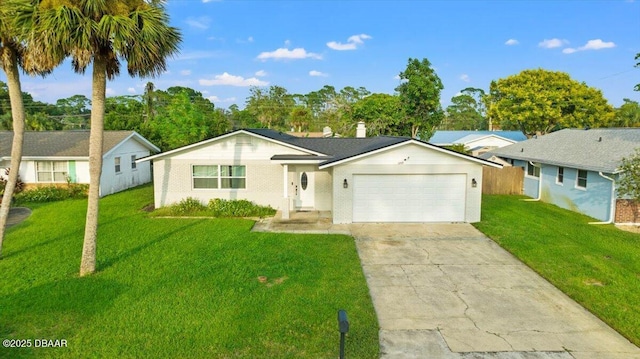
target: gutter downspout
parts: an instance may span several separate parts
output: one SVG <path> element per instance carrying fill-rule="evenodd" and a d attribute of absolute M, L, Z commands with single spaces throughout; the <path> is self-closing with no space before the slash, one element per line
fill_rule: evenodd
<path fill-rule="evenodd" d="M 531 199 L 523 199 L 523 201 L 531 201 L 529 202 L 536 201 L 540 201 L 541 197 L 542 183 L 542 174 L 541 165 L 535 165 L 532 161 L 528 161 L 528 163 L 535 167 L 540 168 L 540 175 L 538 178 L 539 183 L 538 190 L 538 194 L 537 198 Z"/>
<path fill-rule="evenodd" d="M 600 170 L 599 175 L 601 177 L 611 181 L 611 205 L 609 217 L 609 220 L 602 222 L 589 222 L 588 224 L 598 225 L 605 224 L 610 224 L 614 222 L 614 217 L 616 200 L 615 195 L 615 179 L 605 176 Z"/>

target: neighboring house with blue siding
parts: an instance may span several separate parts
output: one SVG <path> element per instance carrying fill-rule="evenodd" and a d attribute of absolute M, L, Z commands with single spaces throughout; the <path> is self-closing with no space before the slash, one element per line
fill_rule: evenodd
<path fill-rule="evenodd" d="M 524 194 L 533 198 L 554 204 L 560 207 L 585 214 L 604 222 L 627 223 L 637 223 L 640 218 L 637 207 L 630 205 L 630 201 L 619 196 L 617 192 L 617 183 L 621 174 L 618 169 L 623 158 L 633 155 L 636 148 L 640 148 L 640 128 L 616 128 L 614 129 L 592 129 L 586 130 L 566 129 L 490 151 L 484 156 L 496 156 L 514 165 L 524 167 Z"/>
<path fill-rule="evenodd" d="M 89 172 L 89 147 L 90 133 L 87 129 L 76 131 L 25 131 L 22 155 L 22 160 L 19 170 L 19 174 L 23 183 L 29 188 L 70 183 L 88 184 L 90 179 Z M 103 162 L 100 189 L 101 197 L 152 181 L 151 165 L 147 162 L 138 164 L 136 160 L 161 151 L 159 148 L 134 131 L 104 131 L 103 142 Z M 0 176 L 5 174 L 4 168 L 10 167 L 13 132 L 9 131 L 0 131 Z"/>

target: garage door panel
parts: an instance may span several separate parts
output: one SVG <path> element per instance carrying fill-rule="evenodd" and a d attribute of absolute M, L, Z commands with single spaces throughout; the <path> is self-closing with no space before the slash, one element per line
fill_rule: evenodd
<path fill-rule="evenodd" d="M 465 217 L 466 183 L 466 175 L 462 174 L 453 175 L 354 175 L 353 222 L 441 222 L 464 221 Z"/>

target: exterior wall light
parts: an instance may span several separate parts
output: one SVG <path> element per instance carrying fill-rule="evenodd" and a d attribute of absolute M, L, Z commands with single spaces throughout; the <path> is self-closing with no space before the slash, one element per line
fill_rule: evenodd
<path fill-rule="evenodd" d="M 476 188 L 477 186 L 477 182 L 475 178 L 472 178 L 471 184 L 472 188 Z"/>
<path fill-rule="evenodd" d="M 344 189 L 348 188 L 348 183 L 346 177 L 343 182 L 343 188 L 346 188 Z"/>

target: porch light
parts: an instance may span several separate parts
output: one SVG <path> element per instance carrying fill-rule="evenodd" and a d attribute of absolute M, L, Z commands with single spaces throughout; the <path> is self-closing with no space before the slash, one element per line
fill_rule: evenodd
<path fill-rule="evenodd" d="M 471 184 L 472 188 L 476 188 L 477 186 L 477 182 L 475 178 L 472 178 Z"/>
<path fill-rule="evenodd" d="M 346 178 L 345 178 L 343 182 L 343 188 L 346 188 L 344 189 L 348 188 L 348 182 Z"/>

